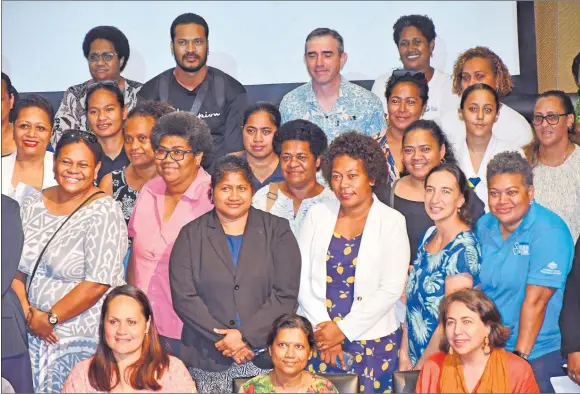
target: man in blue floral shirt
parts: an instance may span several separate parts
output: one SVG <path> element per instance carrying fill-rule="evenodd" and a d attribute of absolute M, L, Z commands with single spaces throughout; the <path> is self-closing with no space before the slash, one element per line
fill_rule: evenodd
<path fill-rule="evenodd" d="M 344 79 L 340 73 L 347 60 L 347 55 L 344 51 L 344 44 L 342 36 L 336 31 L 326 28 L 318 28 L 311 32 L 306 39 L 304 59 L 309 73 L 311 77 L 311 81 L 288 93 L 279 105 L 283 123 L 295 119 L 305 119 L 317 124 L 326 134 L 330 143 L 337 136 L 347 131 L 355 130 L 371 136 L 380 132 L 387 127 L 383 112 L 383 108 L 379 98 L 369 91 Z"/>

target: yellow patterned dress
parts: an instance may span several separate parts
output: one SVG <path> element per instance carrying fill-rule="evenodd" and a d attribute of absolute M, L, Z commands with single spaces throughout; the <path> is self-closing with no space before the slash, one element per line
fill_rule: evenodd
<path fill-rule="evenodd" d="M 392 374 L 398 369 L 398 353 L 402 333 L 399 329 L 393 333 L 385 337 L 364 341 L 344 341 L 343 350 L 349 354 L 353 360 L 352 365 L 347 372 L 357 374 L 360 379 L 360 392 L 375 393 L 392 392 Z M 349 240 L 335 232 L 330 243 L 327 255 L 327 293 L 326 306 L 331 319 L 338 322 L 349 313 L 354 300 L 355 272 L 362 234 Z M 322 362 L 316 350 L 309 363 L 308 368 L 310 372 L 325 373 L 344 373 L 345 371 Z"/>

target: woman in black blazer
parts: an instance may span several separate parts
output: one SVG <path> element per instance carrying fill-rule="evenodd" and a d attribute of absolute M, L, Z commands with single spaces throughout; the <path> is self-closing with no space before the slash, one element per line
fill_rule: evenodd
<path fill-rule="evenodd" d="M 266 351 L 267 334 L 274 319 L 282 314 L 294 312 L 297 306 L 301 260 L 299 248 L 287 220 L 251 207 L 252 194 L 251 171 L 247 163 L 238 157 L 230 155 L 222 158 L 216 164 L 212 177 L 212 198 L 215 208 L 182 228 L 172 250 L 169 267 L 170 284 L 174 310 L 183 322 L 181 357 L 188 366 L 200 392 L 231 392 L 232 378 L 256 376 L 273 367 Z"/>

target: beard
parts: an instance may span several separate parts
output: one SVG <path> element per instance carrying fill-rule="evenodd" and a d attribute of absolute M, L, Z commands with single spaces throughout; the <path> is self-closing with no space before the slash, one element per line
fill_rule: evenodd
<path fill-rule="evenodd" d="M 180 68 L 186 72 L 193 73 L 198 71 L 203 67 L 206 65 L 208 55 L 208 51 L 207 49 L 203 57 L 199 57 L 198 55 L 194 54 L 192 55 L 194 56 L 199 60 L 199 64 L 197 66 L 193 67 L 189 67 L 185 65 L 185 58 L 186 58 L 188 54 L 185 54 L 180 60 L 174 51 L 174 58 L 176 63 Z"/>

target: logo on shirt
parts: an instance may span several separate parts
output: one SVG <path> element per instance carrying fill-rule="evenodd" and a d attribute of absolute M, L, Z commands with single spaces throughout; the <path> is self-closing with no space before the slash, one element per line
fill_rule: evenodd
<path fill-rule="evenodd" d="M 549 275 L 560 275 L 562 274 L 560 270 L 558 270 L 558 265 L 556 262 L 552 261 L 553 262 L 548 263 L 545 268 L 540 271 L 541 273 Z"/>
<path fill-rule="evenodd" d="M 515 255 L 524 256 L 528 256 L 529 254 L 529 244 L 525 243 L 518 243 L 516 242 L 513 247 L 513 254 Z"/>
<path fill-rule="evenodd" d="M 206 112 L 204 113 L 200 113 L 196 116 L 198 116 L 198 118 L 203 118 L 201 119 L 208 118 L 218 117 L 222 114 L 220 113 L 210 113 Z"/>

